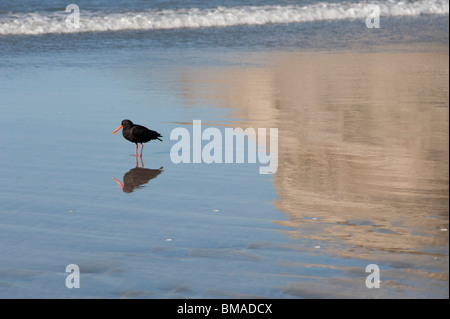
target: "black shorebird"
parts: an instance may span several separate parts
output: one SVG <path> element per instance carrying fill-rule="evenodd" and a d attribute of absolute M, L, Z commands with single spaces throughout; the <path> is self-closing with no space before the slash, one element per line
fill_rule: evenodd
<path fill-rule="evenodd" d="M 152 140 L 158 140 L 163 141 L 158 137 L 163 137 L 157 132 L 149 129 L 143 126 L 139 125 L 133 124 L 133 122 L 129 120 L 123 120 L 120 125 L 112 134 L 116 133 L 118 131 L 123 128 L 123 137 L 129 141 L 136 144 L 136 152 L 135 156 L 138 156 L 138 144 L 139 142 L 141 145 L 140 155 L 142 158 L 143 144 Z"/>

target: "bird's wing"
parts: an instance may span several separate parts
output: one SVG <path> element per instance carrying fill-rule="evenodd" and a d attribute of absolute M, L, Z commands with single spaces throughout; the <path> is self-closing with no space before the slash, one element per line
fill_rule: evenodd
<path fill-rule="evenodd" d="M 133 128 L 133 132 L 136 134 L 144 135 L 145 136 L 152 139 L 156 139 L 163 136 L 158 133 L 158 132 L 151 130 L 145 127 L 139 125 L 135 125 Z"/>
<path fill-rule="evenodd" d="M 139 125 L 134 125 L 131 130 L 132 130 L 133 133 L 138 134 L 144 134 L 148 131 L 150 131 L 147 128 Z"/>

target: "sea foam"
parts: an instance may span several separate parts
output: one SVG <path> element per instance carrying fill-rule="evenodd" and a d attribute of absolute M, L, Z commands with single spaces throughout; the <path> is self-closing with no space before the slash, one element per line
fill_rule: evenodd
<path fill-rule="evenodd" d="M 222 7 L 207 9 L 192 8 L 188 9 L 152 10 L 133 12 L 105 13 L 101 11 L 92 11 L 80 9 L 79 28 L 68 28 L 65 22 L 70 14 L 63 11 L 42 13 L 9 13 L 0 15 L 0 35 L 32 35 L 54 33 L 92 32 L 104 32 L 128 30 L 151 30 L 164 29 L 225 27 L 243 25 L 286 24 L 328 20 L 340 20 L 365 19 L 370 13 L 369 8 L 374 5 L 378 6 L 380 11 L 380 17 L 405 16 L 414 16 L 426 14 L 449 14 L 449 0 L 432 1 L 428 0 L 414 1 L 393 1 L 348 2 L 330 3 L 319 3 L 302 6 L 298 5 L 286 6 L 256 6 Z"/>

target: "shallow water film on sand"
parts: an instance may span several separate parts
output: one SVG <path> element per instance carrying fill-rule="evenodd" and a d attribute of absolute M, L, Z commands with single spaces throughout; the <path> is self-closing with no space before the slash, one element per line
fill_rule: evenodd
<path fill-rule="evenodd" d="M 449 122 L 448 1 L 366 2 L 264 1 L 132 1 L 79 3 L 79 28 L 66 25 L 68 2 L 54 0 L 43 3 L 24 1 L 0 4 L 0 298 L 443 298 L 448 298 Z M 162 141 L 153 139 L 144 144 L 142 155 L 120 132 L 110 134 L 126 119 L 159 133 Z"/>

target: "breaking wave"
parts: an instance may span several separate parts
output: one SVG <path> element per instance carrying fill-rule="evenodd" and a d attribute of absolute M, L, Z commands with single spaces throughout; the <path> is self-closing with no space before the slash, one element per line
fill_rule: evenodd
<path fill-rule="evenodd" d="M 302 6 L 256 6 L 222 7 L 207 9 L 192 8 L 188 9 L 150 10 L 135 12 L 105 13 L 98 11 L 85 11 L 80 7 L 79 28 L 70 28 L 65 24 L 70 14 L 64 11 L 43 13 L 12 13 L 0 14 L 0 35 L 32 35 L 54 33 L 92 32 L 103 32 L 129 30 L 153 30 L 164 29 L 225 27 L 243 25 L 284 24 L 329 20 L 365 19 L 371 11 L 371 4 L 379 7 L 380 17 L 407 16 L 415 16 L 427 14 L 449 14 L 449 0 L 433 1 L 427 0 L 417 1 L 391 1 L 319 3 Z"/>

